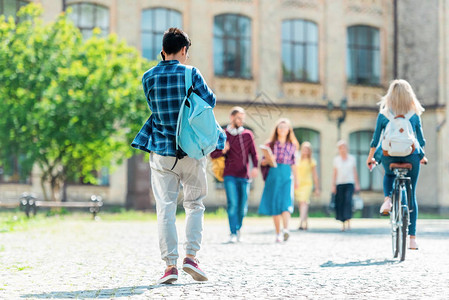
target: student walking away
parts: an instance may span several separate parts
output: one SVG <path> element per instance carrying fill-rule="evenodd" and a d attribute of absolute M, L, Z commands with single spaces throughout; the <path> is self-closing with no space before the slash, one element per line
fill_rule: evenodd
<path fill-rule="evenodd" d="M 193 92 L 206 102 L 210 107 L 214 107 L 216 99 L 198 69 L 184 65 L 188 58 L 188 51 L 191 44 L 188 34 L 177 28 L 171 28 L 164 32 L 161 56 L 165 59 L 144 74 L 142 79 L 143 87 L 149 107 L 151 111 L 151 115 L 133 141 L 132 146 L 150 153 L 151 182 L 156 202 L 158 225 L 159 245 L 162 258 L 166 264 L 165 274 L 157 282 L 165 284 L 175 282 L 178 278 L 177 263 L 178 257 L 178 238 L 175 223 L 176 219 L 177 199 L 181 183 L 183 187 L 183 205 L 186 212 L 186 241 L 185 246 L 186 256 L 183 261 L 183 270 L 190 274 L 195 281 L 208 281 L 207 275 L 199 268 L 199 263 L 196 256 L 200 248 L 202 238 L 204 206 L 203 201 L 207 193 L 206 170 L 206 156 L 198 159 L 187 156 L 181 149 L 177 151 L 177 140 L 175 136 L 176 132 L 181 103 L 185 102 L 188 89 L 186 82 L 192 82 Z M 218 149 L 224 149 L 225 135 L 217 137 L 219 141 L 212 141 Z M 186 74 L 191 74 L 191 78 L 187 78 Z"/>
<path fill-rule="evenodd" d="M 298 183 L 295 160 L 295 151 L 299 148 L 299 144 L 295 136 L 289 120 L 283 118 L 278 121 L 266 146 L 271 148 L 273 157 L 269 158 L 264 157 L 261 162 L 261 165 L 265 166 L 271 161 L 276 161 L 276 167 L 270 167 L 266 179 L 262 197 L 259 208 L 260 214 L 273 216 L 276 235 L 276 242 L 288 241 L 289 235 L 289 227 L 288 227 L 290 216 L 293 211 L 293 187 L 298 188 Z M 283 229 L 281 233 L 281 221 L 282 220 Z"/>
<path fill-rule="evenodd" d="M 249 193 L 249 189 L 250 179 L 255 178 L 258 173 L 258 155 L 255 147 L 254 136 L 251 130 L 244 128 L 245 112 L 243 108 L 239 107 L 232 107 L 230 114 L 230 123 L 225 130 L 227 138 L 226 144 L 223 150 L 217 150 L 211 153 L 211 158 L 214 159 L 225 155 L 225 166 L 223 174 L 225 188 L 227 200 L 227 209 L 230 231 L 230 236 L 229 243 L 239 242 L 241 238 L 241 230 L 244 218 L 247 212 L 247 201 Z M 252 163 L 252 168 L 250 171 L 250 158 Z"/>
<path fill-rule="evenodd" d="M 342 231 L 349 230 L 350 228 L 350 220 L 352 217 L 352 199 L 354 191 L 359 191 L 360 189 L 356 166 L 356 162 L 354 157 L 348 153 L 348 148 L 345 141 L 341 140 L 337 144 L 339 154 L 334 158 L 333 167 L 334 165 L 332 188 L 332 193 L 335 194 L 335 201 L 336 219 L 343 223 Z"/>
<path fill-rule="evenodd" d="M 297 167 L 297 177 L 299 182 L 298 186 L 295 190 L 295 198 L 298 202 L 300 214 L 299 230 L 308 230 L 308 209 L 313 189 L 316 197 L 320 196 L 320 191 L 317 170 L 317 164 L 315 160 L 312 156 L 312 146 L 310 142 L 305 141 L 301 145 L 300 156 L 298 160 Z"/>
<path fill-rule="evenodd" d="M 422 128 L 420 115 L 425 111 L 415 94 L 410 84 L 404 80 L 394 80 L 390 85 L 387 93 L 382 99 L 380 103 L 380 111 L 378 115 L 375 131 L 371 142 L 369 154 L 367 160 L 367 166 L 371 169 L 375 163 L 382 163 L 385 170 L 385 174 L 383 183 L 384 193 L 384 202 L 380 209 L 381 215 L 389 215 L 392 205 L 391 198 L 395 176 L 393 172 L 390 168 L 390 163 L 410 163 L 412 167 L 407 176 L 411 177 L 411 200 L 413 209 L 410 214 L 409 237 L 409 248 L 415 250 L 419 249 L 416 240 L 416 224 L 418 216 L 418 203 L 416 197 L 416 184 L 418 180 L 420 169 L 420 164 L 426 164 L 427 162 L 424 151 L 425 141 Z"/>

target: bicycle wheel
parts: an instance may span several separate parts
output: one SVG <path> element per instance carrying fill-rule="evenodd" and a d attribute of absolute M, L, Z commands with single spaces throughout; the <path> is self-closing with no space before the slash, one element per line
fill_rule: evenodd
<path fill-rule="evenodd" d="M 404 261 L 405 260 L 406 250 L 406 242 L 408 230 L 408 226 L 409 214 L 407 205 L 402 205 L 401 203 L 401 215 L 400 213 L 401 219 L 400 225 L 398 228 L 399 244 L 398 242 L 399 251 L 399 255 L 400 261 Z M 407 194 L 405 189 L 406 188 L 402 189 L 401 190 L 400 196 L 401 195 L 400 199 L 407 199 Z M 402 201 L 399 202 L 402 203 Z"/>
<path fill-rule="evenodd" d="M 392 199 L 392 209 L 390 213 L 391 234 L 392 236 L 392 247 L 393 257 L 396 258 L 398 257 L 399 249 L 399 242 L 398 238 L 399 234 L 398 225 L 399 217 L 398 219 L 400 209 L 400 205 L 397 204 L 399 203 L 398 194 L 396 190 L 393 192 Z"/>

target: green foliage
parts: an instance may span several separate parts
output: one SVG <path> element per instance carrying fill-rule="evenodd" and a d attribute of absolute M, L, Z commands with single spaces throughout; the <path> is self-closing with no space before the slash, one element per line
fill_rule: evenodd
<path fill-rule="evenodd" d="M 55 188 L 70 177 L 82 177 L 88 182 L 95 183 L 93 171 L 120 161 L 131 154 L 130 142 L 149 114 L 144 98 L 140 79 L 144 71 L 151 67 L 150 63 L 142 59 L 138 51 L 112 35 L 100 39 L 98 28 L 91 39 L 83 40 L 80 32 L 63 12 L 53 23 L 44 23 L 39 17 L 42 11 L 39 5 L 31 4 L 19 10 L 20 22 L 16 24 L 12 18 L 0 18 L 0 164 L 7 166 L 8 158 L 20 154 L 23 168 L 29 171 L 36 162 L 43 171 L 42 180 L 51 182 L 51 187 Z"/>

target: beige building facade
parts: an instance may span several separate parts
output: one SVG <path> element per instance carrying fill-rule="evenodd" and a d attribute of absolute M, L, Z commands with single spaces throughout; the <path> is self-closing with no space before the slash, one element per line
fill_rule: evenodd
<path fill-rule="evenodd" d="M 35 0 L 44 7 L 44 20 L 51 22 L 64 8 L 90 2 L 108 12 L 102 15 L 106 31 L 114 33 L 131 45 L 151 56 L 159 46 L 149 45 L 145 33 L 157 37 L 156 26 L 171 23 L 158 18 L 146 29 L 147 16 L 165 15 L 175 23 L 180 23 L 192 40 L 189 63 L 199 68 L 209 85 L 217 95 L 216 116 L 220 124 L 227 125 L 229 111 L 235 104 L 247 110 L 246 125 L 254 131 L 257 145 L 264 143 L 277 120 L 282 117 L 290 119 L 300 142 L 311 140 L 322 186 L 321 196 L 312 200 L 312 205 L 325 206 L 330 200 L 333 160 L 336 154 L 336 144 L 340 137 L 348 141 L 351 153 L 356 156 L 362 184 L 362 197 L 367 205 L 380 203 L 382 199 L 382 176 L 380 168 L 369 174 L 364 165 L 377 115 L 377 104 L 394 76 L 394 1 L 383 0 L 84 0 Z M 449 175 L 449 154 L 444 149 L 448 142 L 448 125 L 442 121 L 449 115 L 445 107 L 449 95 L 447 88 L 448 53 L 447 42 L 449 9 L 444 1 L 435 1 L 442 11 L 437 15 L 438 39 L 439 75 L 434 79 L 438 81 L 437 105 L 431 104 L 423 116 L 424 133 L 427 138 L 429 165 L 423 168 L 418 186 L 418 198 L 422 206 L 432 208 L 449 208 L 449 189 L 445 183 Z M 129 197 L 130 180 L 137 180 L 130 172 L 148 172 L 147 162 L 134 163 L 134 167 L 130 168 L 126 162 L 110 174 L 109 184 L 105 186 L 70 186 L 68 190 L 69 198 L 78 199 L 87 198 L 92 193 L 101 193 L 108 204 L 124 205 Z M 41 195 L 37 169 L 32 176 L 32 185 L 0 184 L 0 197 L 13 197 L 28 189 Z M 221 185 L 209 174 L 208 182 L 209 192 L 205 205 L 211 207 L 226 206 L 226 197 Z M 258 207 L 264 184 L 260 175 L 252 184 L 249 200 L 249 206 Z M 150 179 L 143 176 L 135 189 L 144 190 Z M 233 20 L 237 20 L 234 32 L 225 28 Z M 226 51 L 236 51 L 230 60 Z M 239 50 L 231 49 L 234 44 L 240 45 Z M 371 62 L 364 66 L 364 59 Z M 429 190 L 437 182 L 437 186 Z"/>

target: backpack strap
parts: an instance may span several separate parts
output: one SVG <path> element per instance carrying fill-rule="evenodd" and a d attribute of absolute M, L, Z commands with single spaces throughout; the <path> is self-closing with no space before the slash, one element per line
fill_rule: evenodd
<path fill-rule="evenodd" d="M 181 130 L 181 123 L 183 112 L 186 108 L 190 108 L 190 103 L 188 99 L 193 91 L 192 78 L 192 67 L 190 66 L 185 66 L 185 87 L 186 95 L 181 103 L 180 109 L 179 111 L 176 129 L 175 140 L 175 147 L 176 159 L 174 164 L 171 170 L 173 170 L 177 163 L 179 159 L 181 159 L 186 155 L 183 155 L 180 148 L 179 147 L 179 138 Z"/>
<path fill-rule="evenodd" d="M 408 112 L 404 117 L 408 120 L 410 120 L 413 116 L 415 113 L 416 112 L 412 110 Z"/>
<path fill-rule="evenodd" d="M 395 116 L 388 110 L 381 113 L 390 121 L 394 120 L 395 118 Z"/>

